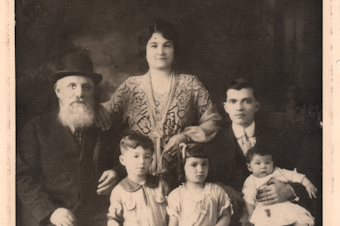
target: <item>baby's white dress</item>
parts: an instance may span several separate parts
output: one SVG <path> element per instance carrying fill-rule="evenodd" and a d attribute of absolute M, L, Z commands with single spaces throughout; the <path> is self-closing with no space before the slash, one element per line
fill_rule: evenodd
<path fill-rule="evenodd" d="M 273 178 L 285 182 L 290 182 L 301 183 L 305 175 L 296 172 L 296 170 L 292 171 L 275 167 L 273 173 L 263 178 L 257 178 L 252 174 L 245 180 L 242 191 L 244 195 L 243 200 L 248 203 L 255 205 L 255 209 L 251 218 L 250 221 L 252 223 L 256 226 L 279 226 L 288 225 L 292 224 L 296 222 L 312 225 L 314 225 L 314 219 L 310 212 L 304 208 L 296 204 L 294 204 L 289 201 L 272 205 L 266 206 L 256 201 L 256 197 L 258 190 L 263 189 L 267 184 L 269 180 Z"/>

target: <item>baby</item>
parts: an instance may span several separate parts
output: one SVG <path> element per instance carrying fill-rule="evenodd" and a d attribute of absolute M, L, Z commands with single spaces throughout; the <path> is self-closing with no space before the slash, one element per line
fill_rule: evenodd
<path fill-rule="evenodd" d="M 245 180 L 242 191 L 244 195 L 244 199 L 249 217 L 249 222 L 255 225 L 269 226 L 298 225 L 314 225 L 314 219 L 308 211 L 302 207 L 289 201 L 272 205 L 264 205 L 256 201 L 256 197 L 258 190 L 263 189 L 265 190 L 268 182 L 274 178 L 286 182 L 291 182 L 300 183 L 305 186 L 310 198 L 316 198 L 317 189 L 306 176 L 295 171 L 291 171 L 274 167 L 273 155 L 270 146 L 255 146 L 248 151 L 247 156 L 247 164 L 248 170 L 253 173 Z"/>

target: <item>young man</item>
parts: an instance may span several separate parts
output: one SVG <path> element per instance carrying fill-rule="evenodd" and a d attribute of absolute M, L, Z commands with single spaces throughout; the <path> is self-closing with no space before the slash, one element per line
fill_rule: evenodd
<path fill-rule="evenodd" d="M 232 123 L 229 127 L 219 132 L 212 143 L 214 150 L 216 153 L 212 166 L 212 173 L 214 178 L 224 184 L 232 187 L 237 191 L 241 191 L 244 181 L 250 174 L 246 165 L 246 154 L 249 149 L 259 143 L 265 143 L 269 145 L 275 146 L 276 154 L 278 156 L 277 166 L 290 169 L 292 164 L 285 160 L 286 151 L 285 147 L 286 145 L 284 141 L 276 130 L 266 126 L 263 126 L 255 122 L 255 115 L 260 108 L 260 104 L 253 87 L 249 82 L 243 79 L 238 79 L 231 82 L 227 88 L 226 93 L 227 97 L 224 106 L 226 113 L 228 113 Z M 291 200 L 295 198 L 294 190 L 291 185 L 283 183 L 277 180 L 272 180 L 270 185 L 266 193 L 258 194 L 257 198 L 259 202 L 265 202 L 269 204 L 279 203 L 287 200 Z M 302 186 L 297 185 L 297 189 L 303 191 Z"/>
<path fill-rule="evenodd" d="M 121 164 L 125 166 L 127 173 L 127 177 L 120 182 L 113 190 L 110 199 L 111 204 L 109 209 L 108 218 L 108 226 L 115 226 L 124 225 L 128 226 L 133 225 L 167 226 L 167 216 L 166 209 L 167 203 L 165 198 L 169 192 L 166 182 L 159 178 L 148 173 L 153 160 L 154 144 L 150 138 L 139 133 L 131 133 L 121 139 L 120 146 L 121 151 L 120 160 Z"/>
<path fill-rule="evenodd" d="M 108 196 L 114 186 L 118 182 L 115 171 L 111 169 L 115 164 L 114 147 L 115 141 L 113 136 L 107 132 L 101 132 L 94 124 L 94 88 L 101 81 L 102 76 L 93 72 L 91 59 L 84 55 L 76 53 L 67 55 L 62 61 L 61 70 L 54 74 L 55 86 L 55 92 L 59 100 L 59 108 L 48 114 L 39 116 L 27 123 L 18 137 L 17 164 L 17 194 L 22 208 L 20 212 L 22 220 L 22 225 L 30 226 L 35 225 L 76 225 L 80 226 L 93 225 L 106 225 L 106 214 L 109 203 Z M 116 163 L 119 158 L 116 154 Z"/>

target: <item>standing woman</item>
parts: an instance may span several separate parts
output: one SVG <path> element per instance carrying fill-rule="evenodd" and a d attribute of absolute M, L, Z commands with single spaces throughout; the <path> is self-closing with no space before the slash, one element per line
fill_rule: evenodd
<path fill-rule="evenodd" d="M 207 142 L 211 140 L 217 132 L 219 122 L 221 118 L 212 102 L 206 89 L 196 76 L 176 73 L 172 67 L 173 61 L 180 51 L 178 34 L 175 27 L 170 23 L 157 19 L 154 23 L 149 25 L 139 36 L 139 50 L 141 55 L 146 59 L 149 66 L 149 71 L 143 75 L 130 77 L 123 83 L 113 95 L 109 101 L 103 104 L 106 110 L 110 112 L 115 119 L 127 125 L 125 132 L 137 131 L 148 136 L 154 141 L 155 149 L 152 165 L 150 169 L 150 173 L 154 173 L 158 170 L 162 170 L 161 158 L 163 151 L 173 156 L 176 152 L 180 143 L 195 142 Z"/>

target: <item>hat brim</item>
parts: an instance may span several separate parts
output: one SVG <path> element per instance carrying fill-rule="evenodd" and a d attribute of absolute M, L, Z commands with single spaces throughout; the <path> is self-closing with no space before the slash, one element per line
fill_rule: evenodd
<path fill-rule="evenodd" d="M 101 74 L 96 73 L 78 72 L 62 71 L 58 71 L 54 73 L 55 82 L 56 82 L 60 79 L 69 76 L 83 76 L 88 77 L 92 79 L 95 85 L 99 84 L 101 81 L 103 77 Z"/>

